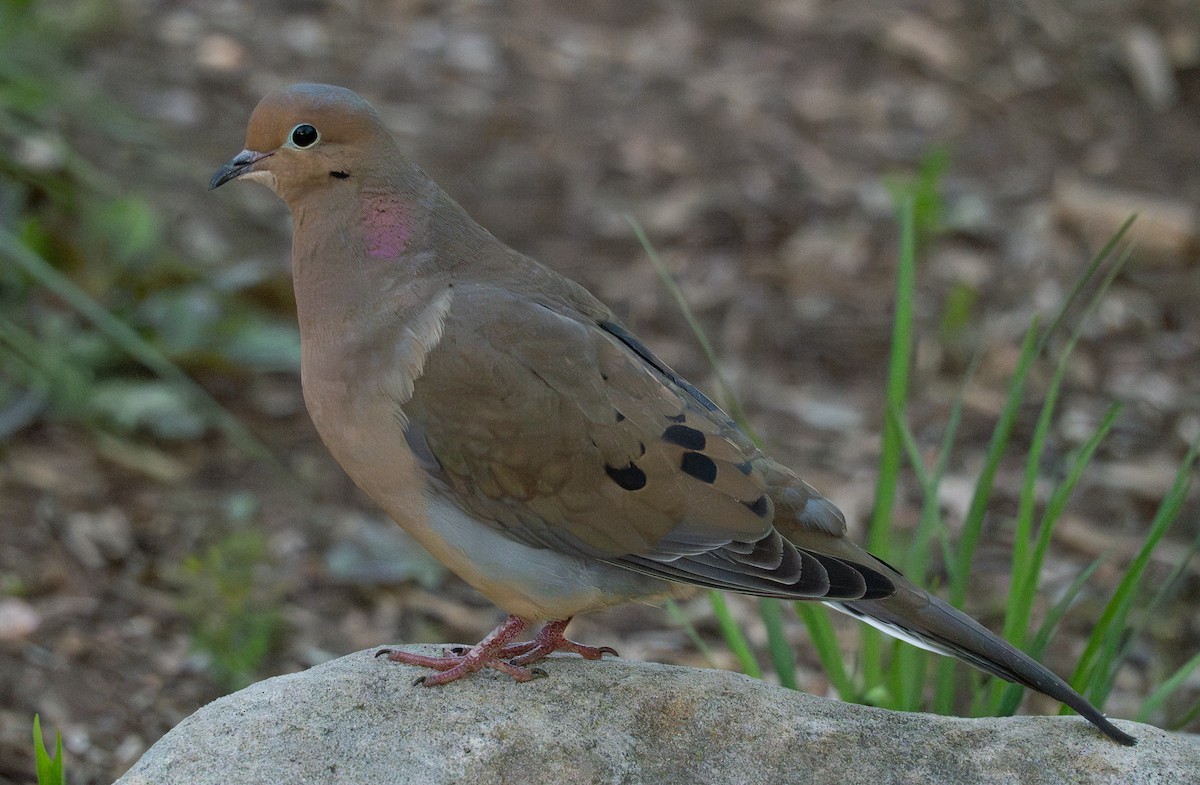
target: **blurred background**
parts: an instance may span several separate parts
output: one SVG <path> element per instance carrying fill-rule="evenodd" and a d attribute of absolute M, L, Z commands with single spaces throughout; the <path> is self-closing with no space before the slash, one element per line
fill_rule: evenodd
<path fill-rule="evenodd" d="M 917 275 L 917 337 L 908 416 L 920 448 L 934 452 L 973 355 L 980 357 L 939 501 L 952 528 L 962 518 L 1028 322 L 1057 310 L 1092 256 L 1130 213 L 1138 213 L 1131 260 L 1083 331 L 1050 434 L 1049 474 L 1083 443 L 1114 400 L 1125 405 L 1059 526 L 1040 589 L 1050 600 L 1097 558 L 1103 557 L 1044 662 L 1067 674 L 1200 428 L 1200 6 L 1196 0 L 1025 0 L 979 4 L 929 0 L 467 1 L 168 2 L 160 0 L 0 1 L 0 783 L 32 782 L 31 715 L 63 734 L 70 780 L 77 784 L 110 782 L 166 731 L 202 704 L 252 681 L 388 642 L 477 641 L 502 615 L 417 550 L 352 486 L 318 441 L 300 399 L 286 208 L 264 188 L 242 185 L 207 193 L 210 174 L 242 147 L 247 116 L 265 91 L 300 80 L 344 84 L 373 102 L 414 159 L 499 238 L 588 286 L 680 373 L 713 390 L 713 374 L 623 215 L 639 220 L 696 311 L 766 448 L 836 501 L 860 542 L 875 490 L 897 251 L 892 182 L 914 177 L 929 197 Z M 1200 577 L 1189 555 L 1200 529 L 1195 491 L 1148 566 L 1153 580 L 1184 564 L 1178 596 L 1138 633 L 1107 710 L 1130 717 L 1148 693 L 1200 648 Z M 677 620 L 659 609 L 634 605 L 577 619 L 572 636 L 640 659 L 736 667 L 721 646 L 706 660 Z M 1021 464 L 1001 464 L 966 607 L 992 628 L 1000 628 Z M 802 689 L 827 695 L 829 683 L 790 614 Z M 898 542 L 915 526 L 921 505 L 914 482 L 900 490 L 893 522 Z M 679 605 L 703 638 L 717 640 L 706 599 Z M 1027 442 L 1039 407 L 1021 409 L 1015 448 Z M 1178 688 L 1178 707 L 1196 704 L 1200 678 Z M 839 625 L 851 669 L 855 660 L 854 627 Z M 764 634 L 751 609 L 746 634 L 759 645 Z M 1031 699 L 1027 710 L 1052 712 L 1056 705 Z M 1034 397 L 1052 370 L 1033 373 Z M 1177 720 L 1170 702 L 1153 720 Z"/>

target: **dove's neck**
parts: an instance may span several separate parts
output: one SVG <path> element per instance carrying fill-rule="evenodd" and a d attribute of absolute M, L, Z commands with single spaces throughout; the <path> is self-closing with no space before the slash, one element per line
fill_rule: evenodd
<path fill-rule="evenodd" d="M 453 295 L 451 286 L 459 267 L 469 262 L 470 249 L 495 242 L 414 166 L 354 182 L 354 175 L 290 202 L 293 218 L 293 274 L 301 339 L 301 371 L 306 403 L 322 437 L 343 463 L 370 464 L 366 458 L 356 459 L 356 444 L 368 443 L 369 422 L 390 424 L 403 417 L 401 407 L 411 394 L 413 381 L 421 372 L 425 354 L 438 344 Z"/>
<path fill-rule="evenodd" d="M 404 320 L 407 314 L 419 312 L 425 303 L 454 278 L 471 277 L 462 270 L 478 259 L 495 255 L 495 249 L 508 250 L 478 225 L 418 168 L 404 161 L 362 179 L 334 182 L 304 198 L 290 202 L 293 215 L 293 274 L 302 333 L 308 335 L 352 331 L 380 318 Z"/>

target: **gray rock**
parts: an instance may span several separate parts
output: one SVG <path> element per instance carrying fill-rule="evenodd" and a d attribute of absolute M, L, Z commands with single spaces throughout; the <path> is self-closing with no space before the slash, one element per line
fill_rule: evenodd
<path fill-rule="evenodd" d="M 521 685 L 492 671 L 435 689 L 411 686 L 421 670 L 377 659 L 367 650 L 298 673 L 265 680 L 198 710 L 153 746 L 117 785 L 237 783 L 473 783 L 723 783 L 756 784 L 856 782 L 887 783 L 1191 783 L 1200 769 L 1200 746 L 1195 739 L 1128 722 L 1120 723 L 1140 739 L 1136 748 L 1118 747 L 1078 717 L 955 718 L 892 712 L 818 698 L 729 673 L 615 659 L 589 663 L 572 656 L 555 657 L 543 665 L 548 677 Z M 418 647 L 429 654 L 440 647 Z"/>

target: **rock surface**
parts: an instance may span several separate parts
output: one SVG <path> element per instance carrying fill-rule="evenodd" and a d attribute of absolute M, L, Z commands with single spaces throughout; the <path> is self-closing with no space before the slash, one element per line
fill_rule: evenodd
<path fill-rule="evenodd" d="M 139 760 L 117 785 L 239 783 L 474 783 L 715 783 L 764 784 L 864 781 L 875 783 L 1167 783 L 1192 781 L 1200 767 L 1200 745 L 1195 739 L 1128 722 L 1120 723 L 1140 739 L 1137 747 L 1125 748 L 1108 741 L 1079 717 L 954 718 L 898 713 L 822 699 L 729 673 L 615 659 L 595 663 L 564 655 L 543 664 L 548 677 L 521 685 L 491 671 L 435 690 L 411 686 L 420 670 L 376 659 L 365 650 L 299 673 L 269 679 L 209 704 L 179 724 Z M 440 647 L 413 647 L 432 654 Z"/>

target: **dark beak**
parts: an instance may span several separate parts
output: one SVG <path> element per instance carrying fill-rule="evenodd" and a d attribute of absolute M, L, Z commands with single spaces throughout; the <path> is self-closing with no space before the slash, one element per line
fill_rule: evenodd
<path fill-rule="evenodd" d="M 209 184 L 209 191 L 252 170 L 255 163 L 271 155 L 268 153 L 262 153 L 250 150 L 244 150 L 235 156 L 215 173 Z"/>

